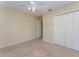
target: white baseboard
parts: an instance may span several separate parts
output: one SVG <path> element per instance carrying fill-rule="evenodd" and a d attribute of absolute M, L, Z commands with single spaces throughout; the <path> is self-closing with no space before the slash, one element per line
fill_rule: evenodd
<path fill-rule="evenodd" d="M 54 43 L 56 42 L 50 41 L 43 39 L 43 41 L 53 44 L 56 44 Z"/>
<path fill-rule="evenodd" d="M 30 41 L 28 40 L 24 40 L 22 41 L 15 42 L 5 45 L 1 45 L 0 48 L 4 48 L 10 46 L 22 43 L 28 41 Z M 32 40 L 34 39 L 29 39 Z"/>

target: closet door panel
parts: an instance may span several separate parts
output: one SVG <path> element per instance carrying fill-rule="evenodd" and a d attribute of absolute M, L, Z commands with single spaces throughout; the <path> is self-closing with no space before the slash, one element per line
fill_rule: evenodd
<path fill-rule="evenodd" d="M 56 16 L 54 19 L 54 39 L 55 43 L 60 45 L 64 45 L 64 22 L 62 18 L 62 16 Z"/>
<path fill-rule="evenodd" d="M 73 23 L 72 21 L 73 25 L 72 24 L 73 28 L 72 31 L 73 29 L 72 36 L 72 49 L 78 50 L 79 52 L 79 10 L 78 12 L 74 12 L 73 15 L 74 15 L 73 19 Z"/>
<path fill-rule="evenodd" d="M 73 28 L 72 24 L 73 14 L 71 13 L 67 14 L 65 14 L 65 19 L 64 17 L 65 23 L 65 47 L 72 48 L 72 31 L 73 33 L 72 26 Z"/>

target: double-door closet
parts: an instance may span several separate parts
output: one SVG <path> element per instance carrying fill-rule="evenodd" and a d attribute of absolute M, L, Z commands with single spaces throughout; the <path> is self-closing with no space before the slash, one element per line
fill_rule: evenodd
<path fill-rule="evenodd" d="M 72 11 L 74 12 L 65 13 L 60 15 L 56 15 L 54 18 L 54 41 L 55 43 L 63 46 L 69 48 L 79 51 L 79 11 Z"/>

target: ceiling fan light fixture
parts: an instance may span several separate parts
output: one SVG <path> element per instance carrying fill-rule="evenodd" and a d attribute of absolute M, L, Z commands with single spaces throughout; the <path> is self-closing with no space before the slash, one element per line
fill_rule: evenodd
<path fill-rule="evenodd" d="M 28 10 L 31 10 L 31 7 L 28 7 Z"/>
<path fill-rule="evenodd" d="M 35 2 L 32 1 L 30 2 L 31 6 L 29 7 L 28 8 L 29 11 L 35 12 L 36 8 L 36 6 Z"/>
<path fill-rule="evenodd" d="M 32 7 L 32 12 L 34 12 L 36 8 L 37 7 Z"/>
<path fill-rule="evenodd" d="M 29 3 L 34 4 L 36 3 L 32 1 Z"/>

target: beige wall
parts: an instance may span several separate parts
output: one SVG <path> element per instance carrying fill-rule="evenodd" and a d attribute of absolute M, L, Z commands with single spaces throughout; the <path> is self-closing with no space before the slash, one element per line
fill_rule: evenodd
<path fill-rule="evenodd" d="M 12 10 L 6 7 L 0 6 L 0 48 L 15 44 L 16 44 L 26 41 L 31 40 L 36 38 L 36 21 L 38 18 L 37 17 L 25 14 Z"/>
<path fill-rule="evenodd" d="M 49 12 L 44 15 L 43 16 L 43 23 L 44 21 L 43 26 L 43 40 L 50 42 L 54 43 L 53 42 L 53 24 L 54 26 L 53 22 L 53 18 L 56 14 L 57 15 L 69 12 L 76 10 L 79 10 L 79 2 L 74 2 L 74 3 L 66 5 L 63 7 L 55 10 L 51 12 Z"/>
<path fill-rule="evenodd" d="M 50 42 L 50 43 L 54 41 L 52 40 L 53 38 L 53 22 L 52 24 L 53 20 L 52 21 L 53 17 L 53 14 L 49 13 L 43 16 L 43 40 Z"/>

